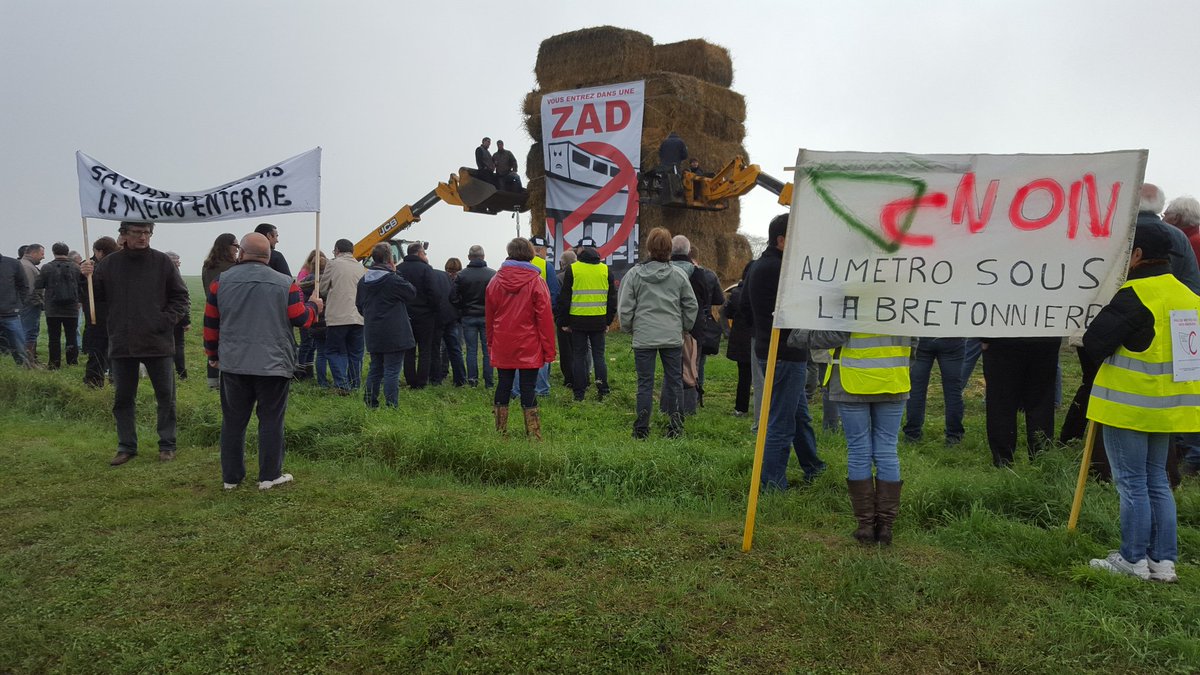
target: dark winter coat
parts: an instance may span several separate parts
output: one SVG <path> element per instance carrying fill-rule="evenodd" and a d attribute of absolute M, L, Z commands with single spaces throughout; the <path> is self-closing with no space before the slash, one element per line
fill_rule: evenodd
<path fill-rule="evenodd" d="M 726 302 L 721 311 L 722 328 L 727 330 L 727 343 L 726 355 L 728 359 L 741 363 L 749 363 L 752 355 L 750 346 L 753 332 L 753 328 L 744 312 L 739 310 L 745 288 L 740 282 L 729 294 Z"/>
<path fill-rule="evenodd" d="M 1171 243 L 1170 254 L 1170 272 L 1194 293 L 1200 294 L 1200 268 L 1187 236 L 1179 229 L 1162 221 L 1159 216 L 1149 211 L 1142 211 L 1137 214 L 1136 226 L 1153 226 L 1158 228 L 1167 235 Z"/>
<path fill-rule="evenodd" d="M 9 317 L 17 315 L 24 306 L 31 291 L 28 285 L 27 279 L 20 263 L 17 259 L 0 255 L 0 317 Z"/>
<path fill-rule="evenodd" d="M 488 285 L 486 296 L 486 336 L 491 364 L 499 369 L 527 369 L 538 368 L 555 360 L 555 334 L 552 309 L 548 290 L 540 275 L 540 270 L 531 263 L 507 260 Z"/>
<path fill-rule="evenodd" d="M 384 265 L 376 265 L 371 267 L 358 283 L 356 299 L 356 307 L 364 319 L 365 345 L 367 353 L 397 352 L 413 349 L 416 345 L 406 304 L 414 300 L 418 292 L 410 282 Z"/>
<path fill-rule="evenodd" d="M 434 269 L 417 255 L 407 255 L 395 271 L 415 288 L 416 296 L 413 300 L 407 303 L 408 314 L 413 317 L 434 317 L 439 324 L 454 321 L 454 311 L 450 304 L 450 284 L 448 275 L 441 271 Z"/>
<path fill-rule="evenodd" d="M 162 252 L 151 249 L 137 250 L 123 249 L 103 258 L 95 268 L 93 284 L 97 301 L 107 304 L 106 322 L 109 340 L 109 357 L 114 358 L 154 358 L 175 355 L 174 325 L 190 312 L 189 294 L 173 261 Z"/>
<path fill-rule="evenodd" d="M 768 358 L 771 333 L 782 264 L 782 252 L 777 247 L 769 246 L 754 263 L 750 269 L 743 293 L 745 299 L 739 309 L 747 312 L 752 323 L 756 357 L 762 359 Z M 799 362 L 808 360 L 807 350 L 787 346 L 787 339 L 790 335 L 792 329 L 781 329 L 778 347 L 778 359 L 782 361 Z"/>
<path fill-rule="evenodd" d="M 487 286 L 496 273 L 494 269 L 488 268 L 485 260 L 471 260 L 464 269 L 459 272 L 455 280 L 455 284 L 457 288 L 458 308 L 462 317 L 481 317 L 485 315 L 485 299 Z"/>
<path fill-rule="evenodd" d="M 268 264 L 270 268 L 291 278 L 293 277 L 288 264 L 282 253 L 272 248 L 270 260 Z"/>

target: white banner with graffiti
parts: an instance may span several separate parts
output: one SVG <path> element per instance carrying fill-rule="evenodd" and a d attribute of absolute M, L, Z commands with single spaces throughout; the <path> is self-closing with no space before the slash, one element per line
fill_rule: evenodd
<path fill-rule="evenodd" d="M 551 242 L 550 260 L 555 260 L 558 253 L 589 237 L 596 242 L 599 254 L 618 276 L 637 262 L 639 237 L 637 175 L 639 171 L 645 82 L 638 81 L 598 87 L 545 94 L 541 102 L 546 194 L 546 233 Z"/>
<path fill-rule="evenodd" d="M 775 318 L 775 327 L 831 329 L 912 336 L 971 337 L 1060 336 L 1080 334 L 1123 283 L 1147 156 L 1144 150 L 1068 155 L 915 155 L 896 153 L 819 152 L 801 149 L 795 169 L 795 186 Z"/>
<path fill-rule="evenodd" d="M 168 191 L 153 187 L 111 169 L 106 165 L 81 152 L 76 152 L 81 215 L 88 218 L 165 223 L 201 222 L 263 217 L 283 213 L 320 212 L 320 172 L 321 148 L 314 149 L 265 168 L 242 178 L 211 189 L 191 192 Z"/>

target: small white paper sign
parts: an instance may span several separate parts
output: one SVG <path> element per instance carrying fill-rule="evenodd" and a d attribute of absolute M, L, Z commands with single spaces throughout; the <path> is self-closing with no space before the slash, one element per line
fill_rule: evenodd
<path fill-rule="evenodd" d="M 1197 310 L 1170 310 L 1170 318 L 1172 345 L 1173 382 L 1187 382 L 1200 380 L 1200 320 Z"/>

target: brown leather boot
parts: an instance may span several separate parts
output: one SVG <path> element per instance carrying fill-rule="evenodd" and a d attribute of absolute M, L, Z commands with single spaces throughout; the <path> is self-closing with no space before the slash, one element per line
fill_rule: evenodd
<path fill-rule="evenodd" d="M 507 431 L 509 412 L 509 406 L 494 405 L 495 428 L 502 436 L 507 437 Z"/>
<path fill-rule="evenodd" d="M 532 436 L 535 440 L 539 441 L 543 440 L 541 432 L 541 426 L 539 412 L 537 408 L 523 408 L 525 425 L 527 436 Z"/>
<path fill-rule="evenodd" d="M 861 544 L 871 544 L 876 542 L 876 494 L 874 480 L 870 478 L 859 480 L 847 480 L 848 489 L 854 515 L 858 525 L 852 536 Z"/>
<path fill-rule="evenodd" d="M 876 518 L 875 529 L 875 538 L 878 543 L 886 546 L 892 544 L 892 527 L 899 511 L 900 497 L 902 481 L 893 482 L 876 480 L 875 489 L 876 500 L 875 509 Z"/>

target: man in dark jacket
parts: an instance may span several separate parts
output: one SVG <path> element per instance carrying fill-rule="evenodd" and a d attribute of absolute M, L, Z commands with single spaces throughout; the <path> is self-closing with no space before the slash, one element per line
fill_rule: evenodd
<path fill-rule="evenodd" d="M 477 177 L 489 183 L 495 184 L 495 162 L 489 149 L 491 142 L 490 137 L 483 137 L 481 143 L 481 145 L 475 149 L 475 159 L 477 167 Z"/>
<path fill-rule="evenodd" d="M 499 189 L 516 192 L 523 190 L 518 170 L 518 163 L 513 153 L 505 149 L 503 140 L 497 140 L 497 151 L 492 155 Z"/>
<path fill-rule="evenodd" d="M 687 147 L 684 141 L 675 131 L 671 131 L 667 137 L 661 143 L 658 151 L 660 164 L 670 171 L 677 172 L 680 164 L 687 161 L 689 155 Z"/>
<path fill-rule="evenodd" d="M 0 333 L 4 338 L 7 347 L 17 364 L 28 366 L 33 365 L 27 357 L 25 349 L 24 330 L 20 317 L 20 311 L 27 301 L 30 291 L 25 274 L 18 260 L 0 255 Z"/>
<path fill-rule="evenodd" d="M 125 237 L 125 248 L 103 258 L 97 265 L 87 260 L 80 266 L 84 276 L 92 275 L 96 300 L 107 305 L 106 325 L 109 337 L 110 366 L 115 388 L 113 410 L 118 436 L 118 451 L 110 464 L 117 467 L 137 455 L 136 396 L 139 378 L 139 364 L 145 366 L 156 396 L 160 462 L 174 460 L 176 444 L 175 381 L 173 367 L 174 342 L 173 327 L 189 310 L 188 292 L 175 266 L 165 254 L 149 247 L 154 223 L 121 222 L 119 231 Z"/>
<path fill-rule="evenodd" d="M 255 232 L 264 236 L 270 244 L 270 260 L 268 266 L 272 269 L 289 277 L 293 276 L 290 271 L 290 267 L 282 253 L 275 249 L 279 240 L 278 230 L 274 225 L 267 223 L 262 223 L 256 227 Z"/>
<path fill-rule="evenodd" d="M 571 334 L 574 365 L 572 381 L 575 401 L 583 401 L 589 381 L 586 359 L 590 347 L 599 399 L 603 399 L 609 392 L 605 351 L 605 334 L 616 315 L 619 294 L 614 276 L 606 264 L 602 262 L 593 240 L 587 238 L 580 241 L 577 262 L 566 268 L 557 303 L 556 316 L 564 331 Z"/>
<path fill-rule="evenodd" d="M 468 265 L 455 277 L 455 285 L 457 289 L 458 307 L 461 316 L 466 352 L 467 383 L 471 386 L 477 386 L 480 374 L 479 370 L 477 342 L 482 351 L 483 357 L 483 380 L 487 388 L 493 387 L 493 373 L 486 341 L 485 302 L 486 289 L 496 272 L 487 265 L 483 246 L 473 244 L 468 251 Z"/>
<path fill-rule="evenodd" d="M 66 361 L 68 365 L 77 365 L 79 352 L 78 342 L 79 292 L 82 276 L 77 265 L 68 258 L 69 248 L 65 243 L 59 242 L 52 245 L 53 261 L 43 265 L 36 282 L 36 288 L 44 290 L 44 308 L 49 338 L 48 365 L 50 369 L 60 369 L 62 358 L 62 337 L 65 332 L 66 344 Z"/>
<path fill-rule="evenodd" d="M 208 289 L 203 328 L 205 349 L 210 365 L 220 370 L 222 425 L 220 439 L 223 483 L 226 490 L 236 489 L 245 476 L 244 455 L 245 433 L 251 415 L 257 407 L 259 450 L 258 488 L 264 490 L 293 481 L 293 476 L 282 472 L 284 453 L 284 421 L 291 380 L 295 369 L 295 347 L 293 327 L 309 327 L 324 306 L 319 297 L 305 304 L 298 286 L 290 277 L 269 268 L 270 248 L 266 236 L 252 232 L 241 240 L 241 261 L 221 274 Z"/>
<path fill-rule="evenodd" d="M 416 346 L 406 305 L 416 297 L 417 291 L 411 283 L 397 273 L 389 243 L 379 243 L 371 252 L 372 266 L 358 283 L 356 307 L 364 319 L 365 345 L 370 357 L 370 364 L 365 387 L 365 402 L 368 408 L 378 408 L 381 383 L 387 407 L 398 407 L 399 377 L 405 354 Z"/>
<path fill-rule="evenodd" d="M 794 447 L 806 481 L 811 481 L 825 469 L 825 464 L 818 456 L 815 437 L 804 391 L 808 356 L 807 350 L 786 346 L 791 329 L 781 329 L 779 338 L 765 442 L 761 481 L 764 488 L 787 489 L 786 472 L 790 448 Z M 748 299 L 742 309 L 749 309 L 754 330 L 754 351 L 760 367 L 766 372 L 773 321 L 788 225 L 788 214 L 782 214 L 772 219 L 768 231 L 768 246 L 751 268 L 744 291 Z"/>
<path fill-rule="evenodd" d="M 415 288 L 416 296 L 407 306 L 408 312 L 416 347 L 405 352 L 404 361 L 405 381 L 410 388 L 421 389 L 428 384 L 437 349 L 443 322 L 451 316 L 449 277 L 429 266 L 423 243 L 415 242 L 408 246 L 407 254 L 395 271 Z"/>
<path fill-rule="evenodd" d="M 725 295 L 716 273 L 709 269 L 701 266 L 699 262 L 699 251 L 695 244 L 691 243 L 689 258 L 695 267 L 695 274 L 701 278 L 701 286 L 705 295 L 696 295 L 700 306 L 699 312 L 707 312 L 711 318 L 712 308 L 719 310 L 725 305 Z M 704 398 L 705 368 L 708 355 L 700 347 L 697 351 L 697 405 L 703 408 Z M 697 327 L 705 317 L 697 315 Z"/>

